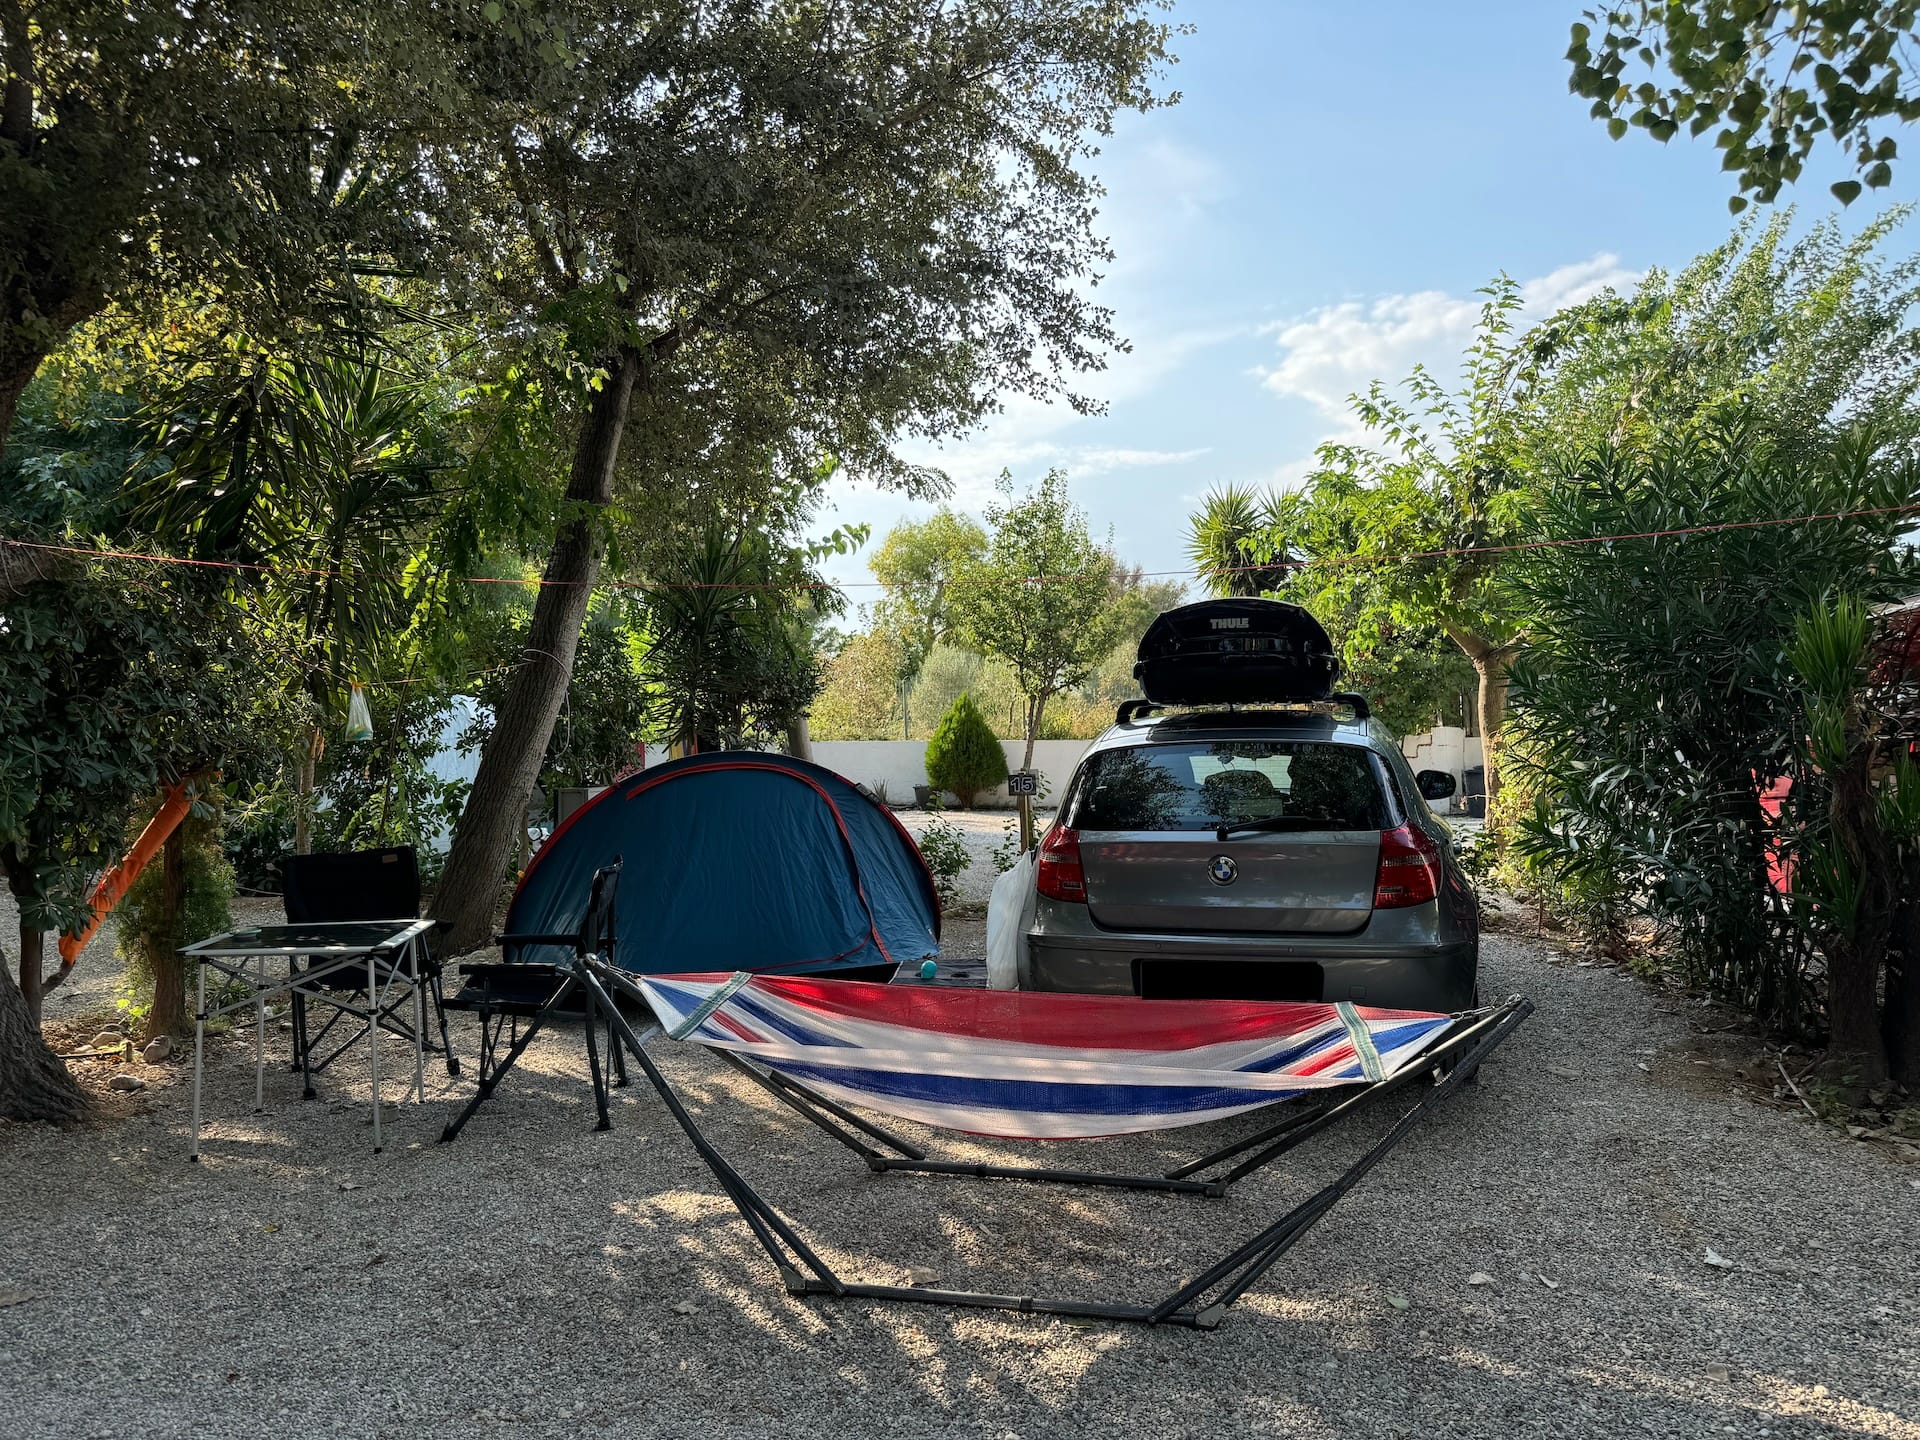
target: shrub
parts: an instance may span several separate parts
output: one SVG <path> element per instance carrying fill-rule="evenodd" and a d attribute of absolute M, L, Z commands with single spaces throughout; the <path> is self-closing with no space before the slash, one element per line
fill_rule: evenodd
<path fill-rule="evenodd" d="M 174 834 L 180 869 L 171 876 L 167 850 L 150 860 L 116 908 L 117 950 L 125 965 L 124 991 L 118 1004 L 150 1035 L 185 1030 L 188 969 L 178 947 L 200 941 L 232 926 L 230 903 L 235 891 L 234 873 L 223 852 L 218 813 L 191 814 Z M 129 841 L 137 837 L 148 816 L 142 813 L 128 828 Z"/>
<path fill-rule="evenodd" d="M 971 809 L 976 795 L 1004 783 L 1008 773 L 1002 746 L 970 695 L 963 692 L 946 712 L 927 745 L 925 761 L 929 783 L 937 789 L 954 792 L 963 808 Z"/>
<path fill-rule="evenodd" d="M 921 853 L 934 879 L 937 893 L 942 907 L 950 907 L 955 900 L 957 880 L 970 866 L 972 857 L 960 829 L 945 819 L 936 818 L 925 827 L 917 841 Z"/>
<path fill-rule="evenodd" d="M 1606 544 L 1545 545 L 1519 556 L 1508 577 L 1529 615 L 1527 651 L 1514 666 L 1511 740 L 1539 775 L 1540 814 L 1522 824 L 1514 842 L 1528 860 L 1598 907 L 1604 924 L 1629 906 L 1663 928 L 1682 978 L 1748 1010 L 1770 1025 L 1814 1039 L 1825 1027 L 1829 973 L 1807 937 L 1805 904 L 1776 883 L 1829 783 L 1802 750 L 1809 727 L 1787 659 L 1796 614 L 1851 586 L 1870 604 L 1911 591 L 1913 571 L 1898 515 L 1920 500 L 1920 468 L 1866 434 L 1846 437 L 1800 460 L 1785 460 L 1741 426 L 1704 426 L 1637 449 L 1601 449 L 1564 458 L 1543 488 L 1536 518 L 1547 540 L 1623 536 Z M 1774 524 L 1791 516 L 1830 516 L 1818 523 Z M 1770 796 L 1781 777 L 1792 782 L 1783 800 Z"/>

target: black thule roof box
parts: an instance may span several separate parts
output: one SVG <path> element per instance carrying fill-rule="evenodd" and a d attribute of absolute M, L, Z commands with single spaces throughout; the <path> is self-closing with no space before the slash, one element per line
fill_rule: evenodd
<path fill-rule="evenodd" d="M 1238 705 L 1332 699 L 1341 667 L 1325 629 L 1303 607 L 1254 597 L 1204 600 L 1164 612 L 1153 621 L 1139 644 L 1134 674 L 1146 699 L 1157 705 Z"/>

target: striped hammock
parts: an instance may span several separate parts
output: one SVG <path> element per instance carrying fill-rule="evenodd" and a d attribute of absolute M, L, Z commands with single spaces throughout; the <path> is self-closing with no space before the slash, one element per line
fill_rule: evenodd
<path fill-rule="evenodd" d="M 743 972 L 636 976 L 663 1028 L 672 1038 L 737 1053 L 836 1101 L 949 1130 L 1011 1138 L 1093 1138 L 1201 1124 L 1318 1090 L 1388 1079 L 1409 1066 L 1454 1022 L 1448 1015 L 1351 1005 L 1193 1000 L 1159 1001 L 1121 997 L 894 986 L 819 978 L 774 977 Z"/>

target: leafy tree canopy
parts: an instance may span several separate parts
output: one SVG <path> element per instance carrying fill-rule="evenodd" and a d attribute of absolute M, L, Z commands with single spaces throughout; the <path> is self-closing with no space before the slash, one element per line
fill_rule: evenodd
<path fill-rule="evenodd" d="M 987 552 L 987 535 L 975 521 L 944 506 L 933 515 L 922 521 L 902 521 L 893 527 L 870 558 L 869 567 L 886 592 L 877 617 L 878 623 L 899 633 L 909 670 L 914 672 L 936 645 L 953 635 L 954 625 L 948 589 L 955 577 Z"/>
<path fill-rule="evenodd" d="M 1715 145 L 1724 151 L 1723 168 L 1739 177 L 1728 206 L 1737 214 L 1753 199 L 1769 202 L 1798 178 L 1815 145 L 1830 144 L 1852 160 L 1856 176 L 1830 187 L 1843 204 L 1891 182 L 1898 127 L 1920 118 L 1920 92 L 1911 70 L 1920 5 L 1911 0 L 1833 0 L 1788 4 L 1768 0 L 1633 0 L 1602 11 L 1590 11 L 1571 29 L 1569 90 L 1593 102 L 1591 112 L 1617 140 L 1636 127 L 1664 143 L 1685 128 L 1693 138 L 1714 130 Z"/>
<path fill-rule="evenodd" d="M 467 122 L 487 123 L 472 86 L 456 86 L 454 53 L 513 52 L 521 43 L 482 20 L 482 6 L 459 0 L 450 7 L 319 4 L 309 0 L 217 0 L 191 6 L 31 0 L 0 13 L 0 444 L 4 446 L 17 399 L 41 362 L 73 327 L 117 299 L 212 283 L 257 333 L 324 318 L 346 302 L 340 285 L 355 269 L 423 256 L 420 221 L 437 191 L 419 183 L 424 139 Z"/>
<path fill-rule="evenodd" d="M 966 569 L 954 587 L 954 613 L 973 647 L 1008 663 L 1027 702 L 1026 731 L 1028 766 L 1049 697 L 1084 681 L 1112 646 L 1108 610 L 1113 588 L 1114 563 L 1110 550 L 1092 541 L 1084 513 L 1072 504 L 1063 472 L 1052 470 L 1028 495 L 1015 499 L 1010 474 L 1000 480 L 1001 502 L 986 510 L 992 538 L 987 557 Z"/>
<path fill-rule="evenodd" d="M 963 807 L 971 809 L 977 795 L 1004 782 L 1007 775 L 1005 753 L 997 737 L 969 694 L 963 692 L 953 703 L 936 728 L 925 750 L 925 765 L 929 783 L 938 790 L 950 791 L 958 796 Z"/>

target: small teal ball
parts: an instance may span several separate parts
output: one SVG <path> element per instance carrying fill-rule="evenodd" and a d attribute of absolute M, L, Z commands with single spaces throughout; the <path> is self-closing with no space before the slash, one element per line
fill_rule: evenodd
<path fill-rule="evenodd" d="M 924 980 L 930 980 L 936 977 L 938 972 L 937 964 L 932 958 L 922 962 L 919 968 L 919 976 Z"/>

